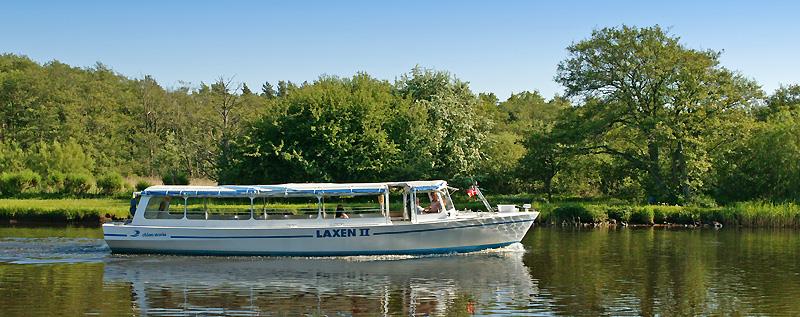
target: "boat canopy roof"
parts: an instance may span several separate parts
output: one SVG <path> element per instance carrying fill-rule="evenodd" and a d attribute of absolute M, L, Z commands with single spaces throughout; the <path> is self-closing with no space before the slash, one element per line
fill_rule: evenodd
<path fill-rule="evenodd" d="M 143 195 L 154 196 L 214 197 L 245 197 L 316 196 L 366 195 L 382 194 L 389 191 L 389 187 L 407 187 L 413 190 L 422 191 L 437 190 L 447 187 L 447 182 L 440 180 L 433 181 L 418 181 L 371 183 L 296 183 L 273 185 L 237 185 L 203 186 L 163 185 L 149 187 L 140 193 Z"/>

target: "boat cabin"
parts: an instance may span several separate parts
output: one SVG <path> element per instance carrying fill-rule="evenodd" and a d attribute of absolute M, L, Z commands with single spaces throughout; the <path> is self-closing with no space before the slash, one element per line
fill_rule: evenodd
<path fill-rule="evenodd" d="M 348 184 L 326 183 L 313 183 L 270 185 L 176 186 L 152 186 L 136 195 L 132 223 L 138 225 L 202 227 L 265 227 L 346 226 L 433 222 L 456 217 L 457 213 L 450 196 L 450 188 L 444 180 L 376 183 L 356 183 Z"/>

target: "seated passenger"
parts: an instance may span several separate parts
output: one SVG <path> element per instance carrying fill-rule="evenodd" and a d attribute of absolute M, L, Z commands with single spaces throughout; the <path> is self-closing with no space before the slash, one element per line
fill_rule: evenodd
<path fill-rule="evenodd" d="M 158 210 L 161 211 L 167 211 L 169 208 L 171 197 L 167 196 L 160 202 Z"/>
<path fill-rule="evenodd" d="M 418 198 L 416 198 L 416 208 L 417 214 L 420 214 L 426 212 L 426 210 L 425 208 L 421 206 L 420 199 Z"/>
<path fill-rule="evenodd" d="M 337 207 L 335 215 L 335 218 L 347 219 L 350 217 L 344 212 L 344 208 L 340 203 Z"/>

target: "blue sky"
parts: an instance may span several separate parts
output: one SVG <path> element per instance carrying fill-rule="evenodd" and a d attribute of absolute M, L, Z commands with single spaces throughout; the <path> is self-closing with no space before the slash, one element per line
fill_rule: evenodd
<path fill-rule="evenodd" d="M 494 92 L 503 100 L 513 92 L 538 90 L 548 97 L 561 93 L 563 88 L 553 81 L 557 64 L 567 56 L 565 48 L 571 43 L 588 37 L 593 29 L 624 24 L 642 26 L 658 24 L 668 28 L 691 48 L 724 50 L 721 58 L 723 65 L 759 82 L 768 93 L 783 84 L 800 83 L 800 23 L 798 2 L 760 1 L 494 1 L 262 1 L 227 3 L 220 1 L 19 1 L 3 4 L 0 10 L 0 52 L 24 54 L 42 63 L 54 59 L 76 66 L 90 66 L 99 61 L 130 77 L 154 76 L 165 87 L 177 87 L 181 80 L 196 85 L 224 76 L 248 84 L 254 91 L 265 81 L 291 80 L 297 82 L 312 81 L 322 74 L 348 76 L 363 70 L 377 78 L 393 80 L 416 65 L 449 71 L 469 83 L 475 92 Z"/>

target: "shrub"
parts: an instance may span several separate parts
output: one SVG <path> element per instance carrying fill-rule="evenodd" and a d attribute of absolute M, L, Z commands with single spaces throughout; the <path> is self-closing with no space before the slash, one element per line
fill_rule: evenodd
<path fill-rule="evenodd" d="M 569 204 L 554 209 L 551 216 L 557 221 L 562 222 L 560 221 L 582 222 L 586 223 L 593 222 L 602 222 L 607 220 L 607 216 L 604 209 L 602 207 L 589 205 L 586 206 L 577 204 Z"/>
<path fill-rule="evenodd" d="M 583 217 L 581 217 L 582 220 L 587 219 L 583 222 L 590 222 L 597 223 L 604 222 L 608 220 L 607 210 L 606 206 L 594 205 L 589 205 L 584 208 L 586 208 L 586 212 Z"/>
<path fill-rule="evenodd" d="M 145 180 L 141 180 L 136 183 L 135 188 L 136 191 L 142 191 L 151 186 L 153 185 L 149 182 Z"/>
<path fill-rule="evenodd" d="M 46 185 L 49 192 L 57 193 L 64 192 L 65 174 L 58 172 L 53 172 L 48 175 L 46 182 Z"/>
<path fill-rule="evenodd" d="M 653 219 L 654 223 L 673 223 L 674 219 L 676 219 L 676 215 L 682 212 L 682 207 L 678 206 L 659 206 L 646 206 L 641 208 L 647 208 L 653 210 Z"/>
<path fill-rule="evenodd" d="M 648 206 L 639 207 L 634 209 L 630 215 L 630 219 L 631 223 L 644 224 L 654 224 L 654 212 L 652 208 L 648 208 Z"/>
<path fill-rule="evenodd" d="M 3 173 L 0 177 L 0 191 L 6 196 L 13 196 L 18 195 L 24 192 L 27 192 L 38 187 L 41 182 L 41 176 L 38 174 L 30 170 L 22 170 L 22 171 L 11 173 Z"/>
<path fill-rule="evenodd" d="M 537 222 L 542 223 L 553 223 L 557 220 L 553 214 L 553 211 L 556 205 L 546 203 L 542 203 L 534 200 L 532 208 L 540 213 L 536 220 Z"/>
<path fill-rule="evenodd" d="M 705 195 L 696 195 L 686 204 L 689 206 L 705 208 L 714 208 L 718 207 L 718 205 L 715 199 L 709 196 Z"/>
<path fill-rule="evenodd" d="M 183 172 L 173 171 L 169 172 L 162 176 L 162 180 L 163 184 L 168 185 L 189 185 L 189 178 L 187 174 Z"/>
<path fill-rule="evenodd" d="M 630 222 L 631 214 L 632 213 L 630 209 L 622 206 L 608 206 L 606 212 L 609 219 L 613 219 L 620 222 Z"/>
<path fill-rule="evenodd" d="M 675 224 L 693 224 L 700 221 L 700 209 L 693 207 L 684 207 L 679 212 L 671 214 L 671 218 L 668 219 L 668 222 Z"/>
<path fill-rule="evenodd" d="M 117 193 L 123 190 L 125 183 L 123 177 L 117 173 L 112 172 L 101 176 L 97 181 L 97 185 L 100 190 L 102 194 L 111 195 Z"/>
<path fill-rule="evenodd" d="M 93 185 L 93 181 L 91 176 L 86 174 L 78 174 L 73 173 L 65 175 L 64 184 L 64 192 L 68 194 L 81 195 L 88 193 L 92 189 Z"/>

